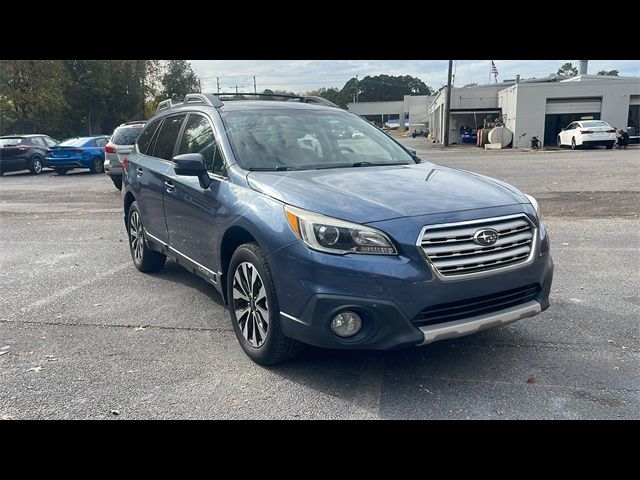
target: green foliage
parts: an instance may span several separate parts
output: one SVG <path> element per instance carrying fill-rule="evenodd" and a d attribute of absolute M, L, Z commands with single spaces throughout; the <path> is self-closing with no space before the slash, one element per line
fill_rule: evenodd
<path fill-rule="evenodd" d="M 3 60 L 0 64 L 0 115 L 0 133 L 28 133 L 41 126 L 49 129 L 54 128 L 56 119 L 60 117 L 68 106 L 63 92 L 69 86 L 69 79 L 61 62 L 49 60 L 44 61 L 22 60 Z"/>
<path fill-rule="evenodd" d="M 156 98 L 168 88 L 177 90 L 182 83 L 191 91 L 199 91 L 199 81 L 188 64 L 172 66 L 170 61 L 167 66 L 156 60 L 2 60 L 0 64 L 0 134 L 17 133 L 45 133 L 57 138 L 94 134 L 110 134 L 116 126 L 127 121 L 145 119 L 155 114 Z M 186 80 L 181 83 L 179 76 L 183 71 Z"/>
<path fill-rule="evenodd" d="M 196 73 L 192 70 L 190 63 L 184 60 L 171 60 L 164 66 L 164 72 L 161 77 L 161 83 L 160 94 L 163 99 L 171 98 L 178 100 L 182 100 L 186 94 L 193 93 L 201 93 L 201 83 L 199 78 Z"/>
<path fill-rule="evenodd" d="M 557 75 L 568 76 L 574 76 L 578 75 L 578 69 L 571 64 L 573 63 L 564 63 L 557 71 Z"/>
<path fill-rule="evenodd" d="M 376 75 L 378 76 L 367 76 L 359 81 L 353 78 L 346 82 L 341 90 L 333 88 L 323 88 L 309 92 L 307 94 L 325 98 L 345 108 L 349 102 L 353 102 L 356 96 L 356 88 L 358 92 L 358 101 L 398 101 L 403 100 L 404 95 L 433 95 L 432 89 L 419 79 L 408 75 L 400 76 Z"/>
<path fill-rule="evenodd" d="M 597 71 L 597 75 L 614 76 L 619 76 L 619 71 L 614 69 L 615 70 L 602 70 L 598 72 Z"/>

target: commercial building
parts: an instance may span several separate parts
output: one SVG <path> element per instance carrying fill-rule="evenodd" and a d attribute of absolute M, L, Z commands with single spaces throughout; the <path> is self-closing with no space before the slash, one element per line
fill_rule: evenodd
<path fill-rule="evenodd" d="M 514 133 L 513 147 L 528 147 L 530 138 L 535 135 L 546 145 L 556 145 L 557 136 L 561 129 L 576 120 L 601 119 L 618 128 L 638 127 L 640 119 L 640 79 L 635 77 L 624 77 L 589 75 L 584 74 L 573 77 L 551 77 L 520 81 L 514 80 L 500 84 L 452 88 L 451 94 L 449 143 L 455 144 L 460 142 L 460 131 L 462 127 L 469 126 L 477 128 L 498 119 Z M 431 134 L 440 142 L 444 142 L 444 114 L 446 99 L 446 89 L 442 89 L 429 105 L 428 112 Z"/>
<path fill-rule="evenodd" d="M 376 122 L 382 126 L 390 120 L 398 120 L 399 130 L 411 129 L 409 130 L 417 129 L 418 130 L 427 128 L 428 118 L 428 108 L 435 96 L 412 96 L 406 95 L 402 101 L 364 102 L 358 102 L 348 103 L 348 111 L 365 117 Z"/>

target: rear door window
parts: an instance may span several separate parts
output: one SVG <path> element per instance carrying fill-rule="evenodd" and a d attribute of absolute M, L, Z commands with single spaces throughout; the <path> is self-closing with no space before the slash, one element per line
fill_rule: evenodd
<path fill-rule="evenodd" d="M 137 143 L 139 152 L 146 155 L 150 145 L 158 128 L 161 123 L 162 119 L 158 119 L 153 122 L 147 126 L 147 127 L 138 138 Z"/>
<path fill-rule="evenodd" d="M 95 143 L 97 147 L 103 147 L 107 144 L 107 140 L 104 138 L 100 138 L 96 140 Z"/>
<path fill-rule="evenodd" d="M 44 148 L 45 146 L 45 144 L 43 140 L 39 137 L 32 137 L 32 144 L 36 146 Z"/>
<path fill-rule="evenodd" d="M 172 159 L 178 137 L 183 123 L 185 119 L 185 114 L 166 117 L 161 127 L 156 140 L 152 156 L 163 159 L 168 160 Z"/>
<path fill-rule="evenodd" d="M 143 127 L 139 126 L 137 127 L 120 127 L 116 129 L 111 139 L 111 143 L 115 145 L 133 145 L 140 134 Z"/>

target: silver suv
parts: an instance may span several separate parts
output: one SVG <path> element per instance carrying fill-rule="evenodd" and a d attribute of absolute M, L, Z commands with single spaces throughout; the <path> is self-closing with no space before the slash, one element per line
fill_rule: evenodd
<path fill-rule="evenodd" d="M 105 155 L 104 170 L 107 175 L 109 175 L 117 189 L 121 191 L 122 185 L 122 158 L 131 152 L 137 138 L 146 123 L 145 121 L 133 121 L 122 124 L 115 129 L 108 144 L 105 147 Z"/>

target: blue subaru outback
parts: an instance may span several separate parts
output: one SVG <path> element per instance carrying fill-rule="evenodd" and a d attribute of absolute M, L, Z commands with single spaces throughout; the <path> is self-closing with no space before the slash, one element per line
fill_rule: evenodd
<path fill-rule="evenodd" d="M 286 101 L 237 99 L 207 94 L 189 94 L 182 103 L 162 102 L 123 162 L 123 195 L 125 220 L 133 263 L 140 272 L 160 270 L 168 257 L 216 286 L 229 309 L 231 321 L 241 347 L 253 361 L 267 366 L 293 357 L 305 344 L 338 349 L 387 349 L 426 344 L 473 333 L 535 315 L 548 308 L 553 269 L 548 239 L 536 200 L 504 182 L 476 174 L 425 162 L 370 123 L 317 97 L 290 97 Z"/>

